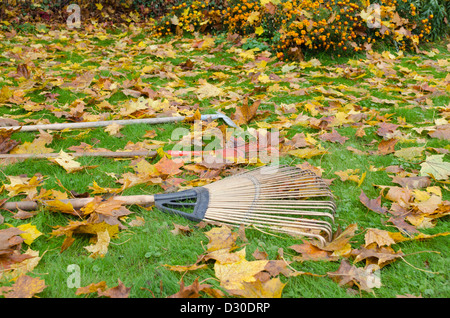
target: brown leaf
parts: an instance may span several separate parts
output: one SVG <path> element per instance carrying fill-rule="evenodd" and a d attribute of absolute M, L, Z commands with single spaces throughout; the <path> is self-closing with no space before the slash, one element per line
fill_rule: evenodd
<path fill-rule="evenodd" d="M 325 261 L 334 261 L 338 259 L 339 258 L 331 255 L 332 253 L 324 250 L 306 241 L 303 244 L 290 246 L 290 248 L 294 250 L 298 253 L 302 254 L 302 256 L 295 256 L 293 260 L 300 261 L 312 260 L 316 261 L 320 260 Z"/>
<path fill-rule="evenodd" d="M 192 70 L 194 66 L 194 62 L 191 60 L 189 59 L 184 62 L 179 64 L 180 68 L 183 70 Z"/>
<path fill-rule="evenodd" d="M 46 288 L 45 281 L 37 277 L 35 278 L 25 275 L 21 275 L 11 287 L 0 287 L 0 295 L 3 294 L 5 298 L 32 298 L 36 294 L 42 292 Z"/>
<path fill-rule="evenodd" d="M 0 255 L 4 253 L 5 250 L 9 250 L 22 243 L 24 239 L 18 235 L 25 233 L 19 229 L 14 227 L 10 227 L 10 228 L 0 230 Z"/>
<path fill-rule="evenodd" d="M 426 176 L 410 177 L 401 177 L 397 175 L 392 177 L 392 182 L 400 185 L 405 188 L 414 189 L 419 189 L 428 187 L 431 183 L 431 179 L 430 178 Z"/>
<path fill-rule="evenodd" d="M 319 136 L 319 140 L 320 139 L 324 141 L 328 141 L 330 142 L 344 144 L 346 140 L 350 139 L 349 138 L 341 135 L 335 130 L 333 129 L 331 133 L 325 133 Z"/>
<path fill-rule="evenodd" d="M 378 123 L 379 128 L 378 129 L 376 132 L 379 136 L 385 137 L 389 134 L 393 133 L 393 132 L 400 126 L 395 124 L 382 122 L 380 123 Z"/>
<path fill-rule="evenodd" d="M 174 235 L 181 235 L 179 234 L 189 235 L 193 231 L 189 226 L 185 226 L 177 224 L 174 223 L 174 225 L 175 229 L 171 231 Z"/>
<path fill-rule="evenodd" d="M 98 283 L 92 283 L 87 286 L 83 287 L 79 287 L 76 291 L 75 295 L 80 295 L 94 293 L 99 291 L 104 291 L 107 287 L 107 286 L 105 281 L 102 281 Z"/>
<path fill-rule="evenodd" d="M 380 247 L 371 245 L 373 246 L 369 247 L 370 248 L 362 247 L 359 249 L 352 251 L 352 255 L 356 256 L 354 263 L 364 260 L 366 260 L 366 265 L 372 264 L 376 264 L 381 268 L 401 257 L 405 255 L 401 251 L 395 252 L 390 246 L 386 247 Z"/>
<path fill-rule="evenodd" d="M 183 161 L 179 160 L 174 160 L 166 158 L 168 157 L 163 157 L 154 165 L 155 167 L 161 174 L 170 176 L 178 174 L 182 172 L 179 168 L 183 166 Z"/>
<path fill-rule="evenodd" d="M 398 140 L 398 139 L 391 138 L 391 139 L 386 140 L 382 140 L 378 145 L 378 154 L 383 155 L 384 155 L 396 152 L 395 151 L 395 145 L 397 144 Z"/>
<path fill-rule="evenodd" d="M 98 295 L 100 296 L 112 298 L 128 298 L 131 288 L 132 287 L 126 287 L 119 279 L 118 282 L 118 286 L 107 289 L 103 291 L 102 290 L 98 290 Z"/>
<path fill-rule="evenodd" d="M 392 217 L 387 221 L 393 224 L 400 232 L 405 233 L 408 235 L 414 234 L 415 233 L 419 233 L 419 231 L 412 225 L 406 222 L 405 217 L 399 216 L 395 217 Z"/>
<path fill-rule="evenodd" d="M 185 286 L 185 284 L 183 280 L 181 280 L 180 285 L 180 290 L 176 293 L 172 295 L 168 296 L 168 298 L 198 298 L 202 295 L 199 293 L 205 289 L 210 289 L 211 285 L 205 284 L 201 284 L 198 282 L 198 278 L 196 278 L 194 282 L 190 285 L 189 286 Z"/>
<path fill-rule="evenodd" d="M 9 130 L 4 129 L 0 129 L 0 154 L 5 154 L 7 153 L 18 145 L 19 145 L 20 142 L 12 139 L 10 137 L 13 133 L 17 131 L 18 130 L 8 129 Z"/>
<path fill-rule="evenodd" d="M 372 290 L 368 283 L 370 281 L 369 279 L 370 272 L 363 269 L 350 264 L 347 260 L 342 260 L 341 264 L 337 271 L 333 272 L 329 272 L 327 273 L 330 278 L 335 281 L 341 286 L 347 286 L 351 287 L 355 285 L 359 287 L 360 289 L 368 292 L 372 292 Z"/>
<path fill-rule="evenodd" d="M 450 124 L 446 124 L 444 125 L 440 125 L 436 127 L 436 129 L 428 133 L 428 134 L 430 137 L 449 141 L 450 139 Z"/>
<path fill-rule="evenodd" d="M 396 243 L 396 241 L 391 237 L 390 232 L 387 231 L 374 228 L 369 228 L 366 233 L 365 236 L 365 247 L 367 247 L 373 244 L 375 244 L 380 247 L 383 246 L 389 246 Z"/>
<path fill-rule="evenodd" d="M 370 210 L 381 214 L 386 214 L 388 210 L 385 208 L 381 206 L 381 194 L 378 198 L 374 199 L 369 199 L 362 189 L 359 198 L 361 203 L 365 206 Z"/>
<path fill-rule="evenodd" d="M 25 79 L 29 79 L 31 76 L 31 72 L 29 70 L 27 65 L 25 64 L 19 64 L 17 67 L 17 76 L 20 77 L 24 77 Z"/>
<path fill-rule="evenodd" d="M 243 102 L 243 105 L 239 107 L 236 107 L 236 111 L 231 117 L 231 118 L 238 126 L 248 124 L 255 116 L 257 112 L 257 110 L 261 103 L 261 100 L 254 101 L 252 105 L 249 105 L 249 100 L 246 96 Z"/>

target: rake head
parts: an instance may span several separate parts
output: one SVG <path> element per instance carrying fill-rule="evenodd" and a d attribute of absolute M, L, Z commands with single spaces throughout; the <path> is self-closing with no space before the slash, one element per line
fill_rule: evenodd
<path fill-rule="evenodd" d="M 162 211 L 180 214 L 189 219 L 197 221 L 203 220 L 239 226 L 245 225 L 272 231 L 316 238 L 323 244 L 332 239 L 332 227 L 336 206 L 331 192 L 327 184 L 313 172 L 295 167 L 283 166 L 265 166 L 250 171 L 238 174 L 204 186 L 176 193 L 155 195 L 155 205 Z M 194 212 L 183 212 L 178 209 L 182 207 L 192 207 Z"/>

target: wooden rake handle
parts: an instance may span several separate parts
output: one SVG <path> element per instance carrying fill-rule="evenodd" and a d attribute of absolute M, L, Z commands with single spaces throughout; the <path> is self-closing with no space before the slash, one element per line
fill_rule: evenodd
<path fill-rule="evenodd" d="M 152 157 L 150 158 L 156 157 L 157 153 L 156 151 L 126 151 L 116 152 L 110 151 L 112 152 L 83 152 L 67 153 L 74 157 L 104 157 L 123 158 L 127 158 L 139 156 Z M 23 154 L 0 154 L 0 159 L 27 159 L 32 158 L 30 159 L 47 158 L 54 158 L 59 156 L 59 153 L 46 153 L 38 154 L 27 153 Z"/>
<path fill-rule="evenodd" d="M 53 200 L 39 202 L 37 201 L 29 201 L 7 202 L 0 206 L 0 210 L 2 209 L 11 211 L 20 209 L 26 211 L 35 210 L 39 208 L 39 206 L 45 206 L 46 202 L 50 202 Z M 114 200 L 121 201 L 123 202 L 123 205 L 137 205 L 148 206 L 154 204 L 154 195 L 131 195 L 129 196 L 113 196 Z M 94 200 L 93 196 L 88 198 L 81 198 L 69 199 L 57 200 L 66 203 L 70 203 L 74 209 L 79 209 L 83 207 L 87 204 Z"/>

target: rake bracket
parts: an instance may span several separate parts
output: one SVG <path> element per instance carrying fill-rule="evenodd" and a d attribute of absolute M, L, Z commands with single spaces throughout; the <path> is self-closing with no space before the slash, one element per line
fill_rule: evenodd
<path fill-rule="evenodd" d="M 174 193 L 157 194 L 154 196 L 155 200 L 155 206 L 162 211 L 165 212 L 182 216 L 192 221 L 199 222 L 203 220 L 209 204 L 209 192 L 207 189 L 200 187 L 199 187 Z M 193 212 L 191 213 L 181 211 L 179 208 L 193 208 Z M 195 203 L 190 201 L 195 200 Z"/>

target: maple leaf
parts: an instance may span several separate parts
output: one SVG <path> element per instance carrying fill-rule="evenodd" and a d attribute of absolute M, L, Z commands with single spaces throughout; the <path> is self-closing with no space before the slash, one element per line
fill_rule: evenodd
<path fill-rule="evenodd" d="M 412 161 L 420 159 L 422 156 L 422 154 L 425 149 L 425 147 L 409 147 L 407 148 L 403 148 L 394 152 L 394 155 L 408 161 Z"/>
<path fill-rule="evenodd" d="M 23 238 L 18 235 L 25 233 L 23 231 L 17 228 L 13 227 L 9 228 L 0 230 L 0 248 L 1 254 L 6 254 L 12 251 L 17 245 L 21 244 L 24 240 Z"/>
<path fill-rule="evenodd" d="M 319 136 L 319 140 L 320 139 L 324 141 L 331 141 L 329 142 L 344 144 L 346 140 L 350 139 L 349 138 L 341 135 L 335 130 L 333 129 L 331 133 L 325 133 Z"/>
<path fill-rule="evenodd" d="M 116 137 L 122 137 L 124 136 L 121 132 L 120 134 L 120 129 L 124 128 L 123 127 L 123 125 L 120 125 L 116 123 L 114 123 L 112 124 L 107 126 L 104 131 L 107 132 L 108 132 L 109 135 Z"/>
<path fill-rule="evenodd" d="M 85 246 L 84 248 L 92 254 L 88 256 L 92 258 L 104 257 L 107 253 L 110 240 L 109 234 L 107 230 L 103 231 L 101 231 L 97 232 L 97 239 L 96 243 L 89 246 Z"/>
<path fill-rule="evenodd" d="M 215 85 L 209 83 L 203 80 L 204 81 L 198 81 L 202 84 L 196 89 L 198 90 L 195 91 L 199 100 L 208 99 L 206 98 L 216 97 L 220 96 L 224 94 L 224 90 L 221 88 Z"/>
<path fill-rule="evenodd" d="M 24 239 L 24 241 L 27 245 L 31 245 L 32 242 L 37 238 L 42 235 L 44 234 L 37 230 L 36 226 L 29 223 L 27 224 L 23 224 L 16 227 L 20 230 L 24 232 L 19 235 Z"/>
<path fill-rule="evenodd" d="M 257 280 L 253 282 L 242 282 L 243 288 L 242 290 L 228 290 L 231 295 L 238 296 L 245 298 L 281 298 L 283 289 L 287 285 L 281 281 L 279 277 L 278 277 L 265 281 Z"/>
<path fill-rule="evenodd" d="M 263 271 L 268 263 L 268 260 L 264 260 L 248 261 L 244 259 L 234 263 L 229 263 L 223 264 L 215 262 L 214 269 L 216 277 L 220 280 L 220 285 L 227 290 L 241 290 L 246 288 L 242 283 L 249 282 L 255 282 L 256 280 L 255 275 Z"/>
<path fill-rule="evenodd" d="M 217 262 L 221 264 L 224 264 L 235 263 L 245 259 L 246 255 L 246 251 L 245 248 L 237 252 L 232 252 L 230 251 L 232 247 L 224 247 L 226 248 L 216 249 L 212 251 L 211 251 L 205 255 L 204 254 L 203 260 L 206 261 L 213 259 Z"/>
<path fill-rule="evenodd" d="M 163 156 L 154 166 L 161 174 L 170 176 L 178 174 L 182 172 L 179 168 L 183 166 L 184 164 L 182 160 L 178 160 L 174 159 L 174 160 L 166 158 L 168 157 Z"/>
<path fill-rule="evenodd" d="M 67 82 L 60 85 L 61 86 L 59 87 L 72 89 L 76 91 L 81 91 L 88 87 L 92 82 L 94 79 L 95 74 L 93 72 L 87 71 L 75 77 L 71 82 Z"/>
<path fill-rule="evenodd" d="M 436 129 L 428 133 L 428 134 L 430 137 L 449 141 L 450 139 L 450 124 L 446 124 L 444 125 L 440 125 L 436 126 Z"/>
<path fill-rule="evenodd" d="M 369 228 L 366 233 L 365 236 L 365 247 L 369 247 L 370 245 L 375 244 L 380 247 L 383 246 L 389 246 L 396 243 L 396 242 L 392 237 L 390 232 L 384 230 L 373 228 Z"/>
<path fill-rule="evenodd" d="M 334 281 L 338 282 L 339 286 L 347 286 L 351 287 L 355 285 L 361 289 L 367 292 L 372 292 L 372 288 L 370 283 L 374 281 L 373 277 L 371 277 L 371 272 L 355 266 L 350 264 L 347 260 L 342 260 L 340 266 L 337 271 L 333 272 L 328 272 L 327 275 Z"/>
<path fill-rule="evenodd" d="M 237 233 L 231 231 L 231 229 L 227 226 L 223 226 L 221 227 L 217 227 L 213 228 L 204 234 L 208 237 L 209 241 L 207 247 L 207 251 L 210 252 L 222 249 L 230 249 L 235 246 L 238 235 Z"/>
<path fill-rule="evenodd" d="M 168 298 L 198 298 L 201 296 L 200 292 L 211 288 L 211 285 L 205 284 L 200 284 L 197 277 L 194 282 L 190 285 L 189 286 L 185 286 L 185 284 L 183 280 L 181 280 L 180 285 L 180 290 L 176 293 L 172 295 L 168 296 Z"/>
<path fill-rule="evenodd" d="M 17 254 L 9 258 L 9 265 L 5 266 L 0 260 L 0 266 L 2 266 L 3 270 L 0 274 L 0 279 L 4 278 L 10 280 L 14 280 L 18 277 L 32 271 L 38 264 L 42 257 L 39 256 L 39 251 L 35 251 L 29 248 L 28 248 L 26 252 L 20 255 Z M 5 253 L 2 257 L 5 258 Z"/>
<path fill-rule="evenodd" d="M 362 189 L 359 198 L 361 203 L 365 206 L 370 210 L 381 214 L 385 214 L 389 211 L 387 209 L 381 206 L 381 194 L 378 198 L 374 199 L 369 199 Z"/>
<path fill-rule="evenodd" d="M 15 132 L 19 130 L 7 129 L 0 129 L 0 154 L 5 154 L 16 147 L 16 146 L 20 144 L 20 142 L 12 139 L 9 137 Z"/>
<path fill-rule="evenodd" d="M 37 188 L 43 184 L 43 177 L 40 175 L 36 175 L 30 178 L 25 176 L 7 176 L 11 184 L 5 184 L 4 187 L 9 193 L 7 194 L 11 197 L 16 196 L 22 194 L 26 194 L 29 198 L 33 198 L 38 192 Z"/>
<path fill-rule="evenodd" d="M 320 248 L 326 251 L 333 252 L 333 256 L 346 256 L 350 253 L 351 249 L 350 241 L 355 235 L 356 231 L 358 227 L 356 223 L 354 223 L 347 226 L 345 230 L 340 233 L 329 242 Z"/>
<path fill-rule="evenodd" d="M 355 173 L 359 173 L 359 169 L 345 169 L 347 170 L 340 171 L 336 171 L 335 174 L 339 176 L 341 180 L 342 181 L 344 182 L 348 180 L 353 181 L 359 183 L 361 180 L 359 176 Z"/>
<path fill-rule="evenodd" d="M 31 142 L 25 142 L 22 144 L 17 146 L 12 150 L 9 152 L 12 154 L 24 154 L 29 153 L 36 154 L 49 153 L 53 152 L 53 148 L 47 148 L 46 145 L 50 144 L 54 138 L 49 134 L 42 131 L 41 131 L 39 136 L 36 138 Z"/>
<path fill-rule="evenodd" d="M 431 183 L 431 179 L 427 176 L 421 176 L 413 177 L 415 176 L 409 177 L 403 177 L 396 175 L 392 177 L 392 182 L 400 185 L 407 188 L 412 189 L 417 189 L 424 188 L 428 187 Z"/>
<path fill-rule="evenodd" d="M 257 100 L 250 105 L 249 106 L 249 101 L 248 97 L 245 97 L 242 105 L 236 107 L 236 110 L 234 114 L 232 114 L 231 119 L 239 126 L 247 124 L 255 117 L 259 106 L 260 106 L 261 102 L 261 100 Z"/>
<path fill-rule="evenodd" d="M 314 148 L 303 148 L 301 149 L 297 149 L 288 151 L 288 154 L 294 156 L 304 159 L 312 158 L 313 157 L 320 156 L 324 154 L 328 154 L 329 153 L 328 151 L 324 149 Z"/>
<path fill-rule="evenodd" d="M 193 264 L 191 265 L 186 265 L 188 266 L 182 265 L 163 265 L 166 267 L 170 270 L 173 271 L 181 272 L 194 271 L 200 269 L 204 269 L 208 267 L 208 265 L 206 264 Z"/>
<path fill-rule="evenodd" d="M 50 161 L 58 163 L 59 165 L 65 169 L 68 173 L 72 173 L 84 169 L 84 167 L 78 162 L 74 160 L 74 156 L 70 154 L 63 151 L 60 151 L 58 156 L 55 158 L 49 158 Z"/>
<path fill-rule="evenodd" d="M 0 295 L 2 295 L 6 298 L 31 298 L 37 294 L 41 292 L 46 288 L 45 281 L 37 277 L 36 278 L 25 275 L 21 275 L 23 276 L 18 277 L 14 284 L 10 287 L 0 287 Z"/>
<path fill-rule="evenodd" d="M 338 256 L 332 256 L 332 252 L 326 251 L 314 245 L 309 242 L 305 241 L 303 244 L 290 246 L 290 248 L 294 250 L 298 253 L 302 254 L 302 256 L 295 256 L 293 260 L 300 261 L 311 260 L 316 261 L 320 260 L 325 261 L 334 261 L 338 259 Z"/>
<path fill-rule="evenodd" d="M 362 247 L 359 249 L 352 251 L 352 255 L 356 256 L 354 261 L 355 263 L 366 259 L 366 265 L 373 264 L 377 265 L 381 268 L 391 263 L 397 259 L 404 256 L 400 249 L 397 253 L 389 246 L 383 246 L 381 247 L 373 245 L 368 247 Z"/>
<path fill-rule="evenodd" d="M 432 155 L 428 156 L 424 162 L 419 165 L 421 165 L 420 176 L 426 176 L 430 175 L 437 180 L 447 180 L 450 175 L 450 162 L 443 162 L 444 155 Z"/>
<path fill-rule="evenodd" d="M 114 287 L 108 289 L 102 290 L 98 289 L 98 294 L 100 297 L 117 298 L 128 298 L 131 290 L 131 287 L 126 287 L 118 278 L 118 285 Z"/>
<path fill-rule="evenodd" d="M 395 145 L 397 144 L 398 140 L 398 139 L 391 138 L 391 139 L 386 140 L 382 140 L 378 145 L 378 153 L 381 155 L 385 155 L 396 152 L 395 151 Z"/>
<path fill-rule="evenodd" d="M 77 288 L 77 289 L 75 293 L 77 295 L 81 295 L 93 293 L 100 291 L 104 291 L 107 287 L 107 285 L 105 281 L 102 281 L 98 283 L 92 283 L 87 286 Z"/>

